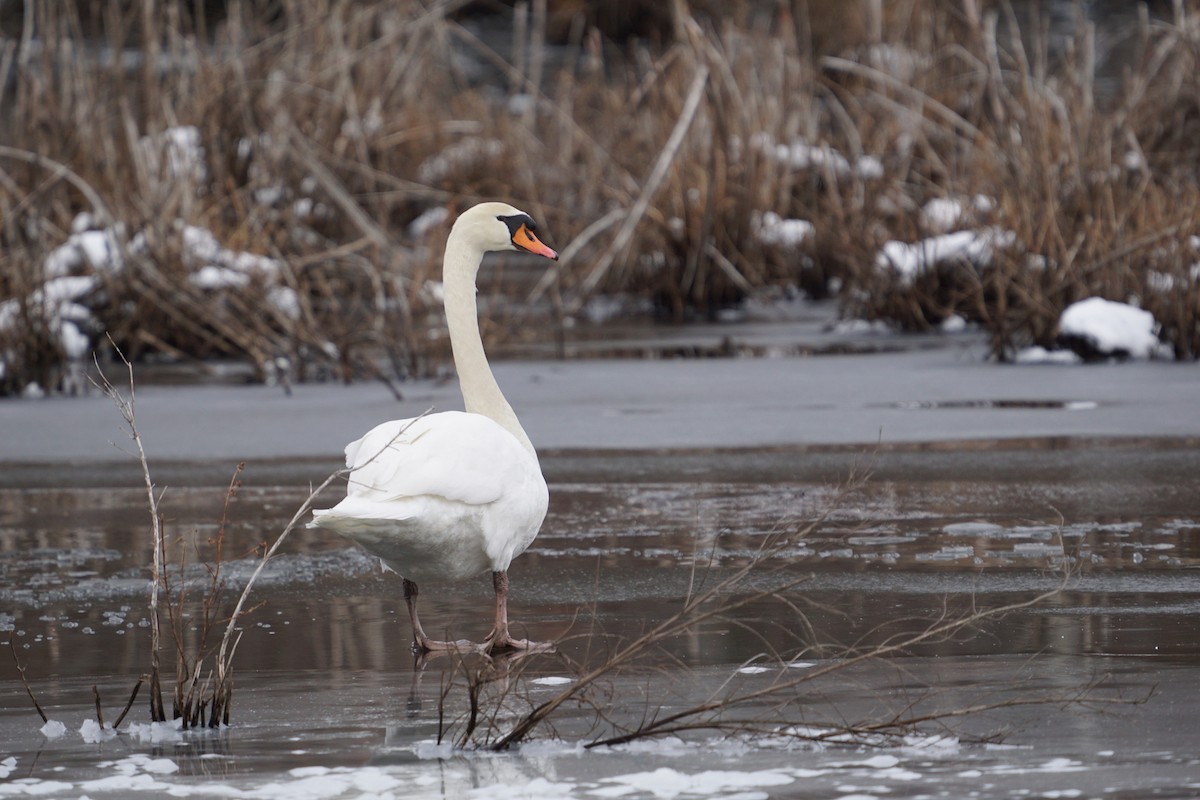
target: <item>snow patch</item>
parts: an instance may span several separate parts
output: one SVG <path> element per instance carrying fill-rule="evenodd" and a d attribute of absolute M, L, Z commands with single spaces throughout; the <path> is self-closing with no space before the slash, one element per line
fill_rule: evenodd
<path fill-rule="evenodd" d="M 993 198 L 980 194 L 968 200 L 961 198 L 934 198 L 927 202 L 920 212 L 920 220 L 924 228 L 933 233 L 948 233 L 958 225 L 969 210 L 984 214 L 995 208 L 996 202 Z"/>
<path fill-rule="evenodd" d="M 199 184 L 207 179 L 207 170 L 205 162 L 205 151 L 202 145 L 200 130 L 194 126 L 170 127 L 159 134 L 143 136 L 139 141 L 137 147 L 138 154 L 153 173 L 162 177 L 177 181 L 187 179 Z"/>
<path fill-rule="evenodd" d="M 907 243 L 895 240 L 886 242 L 876 258 L 876 268 L 881 272 L 894 271 L 905 285 L 909 285 L 929 268 L 945 262 L 956 261 L 966 261 L 979 268 L 990 266 L 995 250 L 1011 247 L 1016 241 L 1016 233 L 994 227 L 984 229 L 960 231 L 936 236 L 912 243 Z"/>
<path fill-rule="evenodd" d="M 414 239 L 421 239 L 435 229 L 444 224 L 449 216 L 449 210 L 444 207 L 435 207 L 426 210 L 409 223 L 408 230 L 409 236 Z"/>
<path fill-rule="evenodd" d="M 63 722 L 56 720 L 49 720 L 40 728 L 40 732 L 48 739 L 57 739 L 63 737 L 67 732 L 66 726 Z M 4 777 L 2 774 L 0 777 Z"/>
<path fill-rule="evenodd" d="M 1078 364 L 1082 361 L 1079 355 L 1072 351 L 1059 349 L 1049 350 L 1036 344 L 1019 350 L 1015 357 L 1015 363 L 1020 364 L 1055 364 L 1059 365 Z"/>
<path fill-rule="evenodd" d="M 812 145 L 801 139 L 794 140 L 789 144 L 777 144 L 771 135 L 764 132 L 753 135 L 750 140 L 751 146 L 779 162 L 797 170 L 826 170 L 839 177 L 854 175 L 864 179 L 879 179 L 884 173 L 882 162 L 876 156 L 866 155 L 852 164 L 846 157 L 828 145 Z"/>
<path fill-rule="evenodd" d="M 1151 313 L 1127 304 L 1093 297 L 1072 304 L 1065 309 L 1059 319 L 1060 334 L 1066 341 L 1078 343 L 1100 355 L 1137 358 L 1150 358 L 1160 353 L 1161 347 L 1156 332 L 1159 326 Z"/>
<path fill-rule="evenodd" d="M 531 683 L 538 685 L 553 686 L 557 686 L 569 684 L 573 682 L 572 678 L 560 676 L 548 676 L 546 677 L 538 678 L 531 681 Z"/>
<path fill-rule="evenodd" d="M 425 184 L 437 184 L 458 170 L 474 168 L 490 160 L 500 157 L 504 152 L 504 145 L 499 139 L 469 136 L 445 148 L 442 152 L 427 159 L 418 166 L 417 173 L 418 180 Z"/>
<path fill-rule="evenodd" d="M 98 743 L 109 740 L 117 736 L 117 732 L 108 726 L 101 727 L 97 721 L 90 719 L 86 719 L 81 725 L 79 732 L 85 743 Z"/>
<path fill-rule="evenodd" d="M 469 793 L 469 797 L 487 798 L 487 800 L 556 800 L 569 797 L 574 788 L 574 784 L 564 783 L 555 783 L 545 778 L 538 777 L 523 785 L 510 785 L 503 783 L 498 783 L 473 789 Z"/>
<path fill-rule="evenodd" d="M 727 771 L 709 771 L 693 774 L 684 773 L 664 767 L 653 771 L 603 778 L 602 782 L 618 784 L 615 786 L 593 790 L 588 793 L 598 797 L 620 797 L 637 792 L 649 793 L 656 798 L 672 798 L 683 796 L 726 795 L 729 791 L 752 788 L 785 786 L 794 782 L 795 778 L 779 771 L 767 770 L 751 772 Z"/>
<path fill-rule="evenodd" d="M 15 768 L 17 763 L 17 759 L 11 756 L 0 761 L 0 779 L 4 779 L 8 777 Z"/>
<path fill-rule="evenodd" d="M 174 720 L 148 723 L 131 723 L 126 730 L 131 737 L 139 742 L 154 743 L 182 741 L 182 717 Z"/>
<path fill-rule="evenodd" d="M 799 219 L 785 219 L 775 212 L 769 211 L 760 215 L 757 231 L 758 238 L 765 244 L 788 248 L 794 248 L 799 246 L 815 232 L 815 227 L 810 221 Z"/>

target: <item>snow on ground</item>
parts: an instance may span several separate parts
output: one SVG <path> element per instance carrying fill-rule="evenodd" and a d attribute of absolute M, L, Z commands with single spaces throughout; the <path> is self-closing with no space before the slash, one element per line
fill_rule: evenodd
<path fill-rule="evenodd" d="M 1071 364 L 1077 364 L 1083 361 L 1074 351 L 1061 349 L 1049 350 L 1036 344 L 1022 349 L 1017 352 L 1015 359 L 1016 364 L 1054 364 L 1058 365 Z"/>
<path fill-rule="evenodd" d="M 822 791 L 867 792 L 872 798 L 909 790 L 927 780 L 943 781 L 933 764 L 962 756 L 956 740 L 948 748 L 943 737 L 916 737 L 898 747 L 834 749 L 759 748 L 722 739 L 689 743 L 669 738 L 589 751 L 566 743 L 532 743 L 509 754 L 459 752 L 443 746 L 401 748 L 408 756 L 379 766 L 327 766 L 315 762 L 257 778 L 226 771 L 214 764 L 200 780 L 193 770 L 181 768 L 181 759 L 198 758 L 218 762 L 230 756 L 218 753 L 189 756 L 187 751 L 129 752 L 129 747 L 85 745 L 98 755 L 86 779 L 58 769 L 53 778 L 16 777 L 24 760 L 11 756 L 0 761 L 0 798 L 26 796 L 144 796 L 213 797 L 252 800 L 286 797 L 296 800 L 333 800 L 337 798 L 466 798 L 554 800 L 624 798 L 631 800 L 668 800 L 694 798 L 761 800 L 774 796 L 789 796 L 799 784 Z M 1024 767 L 1025 772 L 1042 774 L 1078 772 L 1080 762 L 1050 757 Z M 1017 775 L 1012 765 L 992 764 L 981 769 L 978 774 Z"/>
<path fill-rule="evenodd" d="M 946 233 L 955 229 L 970 210 L 983 215 L 995 208 L 995 200 L 980 193 L 969 200 L 961 198 L 935 198 L 928 201 L 921 211 L 920 218 L 925 229 L 932 233 Z"/>
<path fill-rule="evenodd" d="M 787 248 L 797 247 L 813 234 L 815 230 L 814 225 L 810 221 L 799 219 L 785 219 L 775 212 L 769 211 L 761 215 L 757 232 L 758 238 L 766 244 Z"/>
<path fill-rule="evenodd" d="M 975 230 L 966 230 L 934 236 L 911 244 L 895 240 L 886 242 L 876 258 L 876 269 L 881 272 L 894 271 L 905 285 L 911 284 L 916 278 L 931 268 L 943 262 L 966 261 L 981 269 L 990 265 L 995 249 L 1012 247 L 1016 240 L 1015 233 L 994 227 Z"/>
<path fill-rule="evenodd" d="M 751 137 L 750 144 L 776 161 L 797 170 L 828 171 L 839 177 L 854 175 L 864 179 L 879 179 L 884 173 L 882 162 L 876 156 L 864 155 L 853 163 L 845 156 L 828 145 L 812 145 L 801 139 L 795 139 L 789 144 L 776 143 L 773 137 L 763 131 Z"/>
<path fill-rule="evenodd" d="M 1059 321 L 1060 335 L 1065 339 L 1084 343 L 1087 348 L 1103 356 L 1150 358 L 1160 354 L 1162 346 L 1156 334 L 1159 326 L 1151 313 L 1127 304 L 1094 297 L 1073 303 L 1063 311 Z"/>

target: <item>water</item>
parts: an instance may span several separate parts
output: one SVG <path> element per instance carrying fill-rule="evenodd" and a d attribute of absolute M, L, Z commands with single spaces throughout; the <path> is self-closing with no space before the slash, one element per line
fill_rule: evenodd
<path fill-rule="evenodd" d="M 1150 446 L 1042 450 L 1008 447 L 965 454 L 915 448 L 878 457 L 874 478 L 838 502 L 836 480 L 860 454 L 789 449 L 687 455 L 578 452 L 546 456 L 553 504 L 541 537 L 513 567 L 511 613 L 524 635 L 560 641 L 559 653 L 500 663 L 506 705 L 497 730 L 678 609 L 690 586 L 718 580 L 753 559 L 769 536 L 798 531 L 826 509 L 829 516 L 767 560 L 732 595 L 799 580 L 795 588 L 706 621 L 648 651 L 635 669 L 604 679 L 596 696 L 611 723 L 629 726 L 651 709 L 678 710 L 721 691 L 752 689 L 836 664 L 848 652 L 920 630 L 943 615 L 1018 602 L 1062 588 L 1046 601 L 947 637 L 918 643 L 887 660 L 863 663 L 741 709 L 742 718 L 777 729 L 886 718 L 906 709 L 943 710 L 1052 696 L 1062 699 L 1095 682 L 1092 699 L 1127 703 L 1013 705 L 925 726 L 909 739 L 838 744 L 722 735 L 712 729 L 665 740 L 584 751 L 580 745 L 613 730 L 587 706 L 568 705 L 532 743 L 502 756 L 457 753 L 436 745 L 441 692 L 454 681 L 443 707 L 460 731 L 464 680 L 449 657 L 414 662 L 397 580 L 334 535 L 298 530 L 260 584 L 239 649 L 231 728 L 151 737 L 143 701 L 130 714 L 139 727 L 106 742 L 85 742 L 78 729 L 93 713 L 92 685 L 98 687 L 110 723 L 148 663 L 146 580 L 150 554 L 144 490 L 133 488 L 0 489 L 0 626 L 15 632 L 16 651 L 46 712 L 69 728 L 62 738 L 46 739 L 9 659 L 0 678 L 0 797 L 28 790 L 72 797 L 104 790 L 205 796 L 396 797 L 792 797 L 1041 796 L 1186 797 L 1200 795 L 1196 683 L 1200 675 L 1200 472 L 1178 469 L 1188 451 Z M 254 464 L 225 524 L 225 574 L 234 585 L 246 578 L 255 546 L 274 537 L 302 497 L 296 486 L 253 485 Z M 200 559 L 219 526 L 224 488 L 169 489 L 163 501 L 173 560 L 186 551 L 191 576 L 204 580 Z M 490 626 L 490 582 L 483 577 L 466 586 L 422 586 L 423 617 L 430 631 L 479 639 Z M 183 625 L 194 646 L 201 626 L 193 615 Z M 779 667 L 779 657 L 811 666 Z"/>

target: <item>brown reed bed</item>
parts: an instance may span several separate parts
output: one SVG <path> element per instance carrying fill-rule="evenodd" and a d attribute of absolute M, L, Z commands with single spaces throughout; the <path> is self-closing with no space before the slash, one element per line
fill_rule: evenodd
<path fill-rule="evenodd" d="M 1007 3 L 871 2 L 707 5 L 678 3 L 652 17 L 622 17 L 594 3 L 539 0 L 507 7 L 476 3 L 16 3 L 0 19 L 0 314 L 1 394 L 72 386 L 72 362 L 111 337 L 131 359 L 246 363 L 258 380 L 392 379 L 435 371 L 445 355 L 435 292 L 441 240 L 454 213 L 478 199 L 502 197 L 538 216 L 566 259 L 552 281 L 529 281 L 502 259 L 492 275 L 510 302 L 493 302 L 484 334 L 494 340 L 514 335 L 514 309 L 560 323 L 601 295 L 636 297 L 666 320 L 702 318 L 764 291 L 784 289 L 837 298 L 844 314 L 927 331 L 956 315 L 987 329 L 999 360 L 1027 344 L 1053 345 L 1060 310 L 1088 295 L 1133 302 L 1153 312 L 1177 358 L 1195 359 L 1200 345 L 1200 7 L 1182 0 L 1129 26 L 1116 71 L 1106 58 L 1107 36 L 1076 9 L 1072 38 Z M 932 200 L 957 200 L 964 211 L 948 230 L 980 233 L 990 245 L 900 270 L 884 254 L 947 230 L 928 211 Z"/>

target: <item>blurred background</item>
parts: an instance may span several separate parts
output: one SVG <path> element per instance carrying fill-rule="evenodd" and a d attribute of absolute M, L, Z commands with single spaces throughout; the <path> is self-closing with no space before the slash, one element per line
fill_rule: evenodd
<path fill-rule="evenodd" d="M 0 395 L 83 391 L 93 352 L 107 360 L 114 344 L 131 360 L 182 379 L 229 377 L 262 382 L 400 380 L 439 374 L 449 363 L 439 285 L 442 242 L 457 212 L 482 199 L 503 199 L 531 213 L 564 259 L 556 268 L 520 257 L 495 257 L 480 278 L 484 339 L 497 355 L 570 353 L 570 342 L 617 337 L 618 325 L 786 319 L 810 302 L 825 301 L 839 316 L 908 331 L 981 329 L 996 360 L 1012 360 L 1024 347 L 1060 347 L 1059 314 L 1074 301 L 1099 296 L 1151 311 L 1164 356 L 1195 360 L 1200 350 L 1200 2 L 873 0 L 456 0 L 204 0 L 35 2 L 0 0 Z"/>

